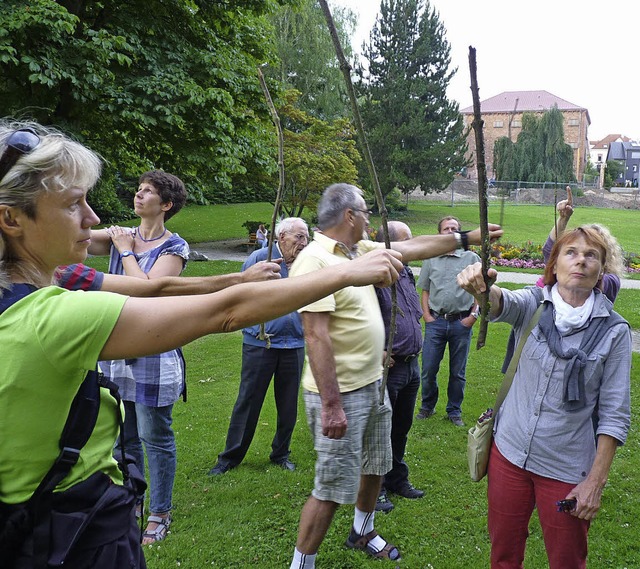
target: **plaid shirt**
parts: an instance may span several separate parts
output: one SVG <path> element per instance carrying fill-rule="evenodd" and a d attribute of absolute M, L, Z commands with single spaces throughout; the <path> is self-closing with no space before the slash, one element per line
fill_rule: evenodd
<path fill-rule="evenodd" d="M 163 353 L 139 358 L 101 362 L 102 371 L 117 384 L 123 400 L 131 401 L 153 407 L 161 407 L 173 404 L 183 393 L 186 399 L 185 365 L 181 350 L 178 349 Z M 169 239 L 153 249 L 136 255 L 140 268 L 147 274 L 159 257 L 165 255 L 177 255 L 183 258 L 183 269 L 186 264 L 189 254 L 189 245 L 175 233 Z M 109 270 L 110 274 L 123 274 L 122 262 L 116 249 L 112 246 Z"/>

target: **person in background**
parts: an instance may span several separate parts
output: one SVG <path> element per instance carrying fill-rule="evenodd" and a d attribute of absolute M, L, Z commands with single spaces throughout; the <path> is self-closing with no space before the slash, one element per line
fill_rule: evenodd
<path fill-rule="evenodd" d="M 589 525 L 600 508 L 602 494 L 617 447 L 625 442 L 630 424 L 630 391 L 631 337 L 628 323 L 613 311 L 611 303 L 595 285 L 608 270 L 611 251 L 600 233 L 588 225 L 564 233 L 554 244 L 544 275 L 545 289 L 533 287 L 512 291 L 493 285 L 489 291 L 490 319 L 512 324 L 518 342 L 541 303 L 543 307 L 537 324 L 526 339 L 511 387 L 497 414 L 488 468 L 488 527 L 491 544 L 491 568 L 522 568 L 530 518 L 534 509 L 538 512 L 550 569 L 582 569 L 586 567 Z M 458 284 L 477 298 L 486 290 L 480 262 L 463 269 L 458 276 Z M 594 433 L 592 415 L 597 407 L 599 422 Z M 496 280 L 497 271 L 489 269 L 489 278 Z"/>
<path fill-rule="evenodd" d="M 172 424 L 173 405 L 182 394 L 186 399 L 185 366 L 181 348 L 147 357 L 101 362 L 102 371 L 118 385 L 125 407 L 125 445 L 143 472 L 146 454 L 149 477 L 149 515 L 143 537 L 143 546 L 165 539 L 172 520 L 171 515 L 173 488 L 177 463 L 177 452 Z M 109 274 L 120 274 L 145 279 L 181 275 L 189 256 L 189 247 L 185 240 L 165 228 L 165 222 L 178 213 L 186 201 L 186 190 L 181 180 L 173 175 L 157 169 L 142 174 L 134 201 L 134 210 L 140 218 L 140 225 L 132 231 L 128 228 L 115 227 L 91 232 L 93 242 L 88 251 L 94 254 L 110 253 Z M 144 504 L 140 504 L 138 513 L 142 516 Z"/>
<path fill-rule="evenodd" d="M 602 278 L 598 282 L 596 286 L 614 303 L 621 286 L 620 277 L 623 271 L 623 257 L 622 250 L 617 241 L 611 234 L 607 228 L 599 224 L 591 224 L 590 226 L 599 231 L 608 243 L 608 247 L 610 251 L 610 272 L 605 272 Z M 548 262 L 551 250 L 557 238 L 563 234 L 574 211 L 572 194 L 570 186 L 566 186 L 567 198 L 558 202 L 556 208 L 558 215 L 557 223 L 551 229 L 547 239 L 543 247 L 543 256 L 545 264 Z M 544 286 L 542 276 L 537 283 L 538 286 Z"/>
<path fill-rule="evenodd" d="M 52 285 L 57 266 L 84 262 L 91 243 L 91 228 L 100 221 L 87 202 L 87 193 L 99 178 L 102 163 L 96 154 L 57 131 L 32 123 L 0 121 L 0 299 L 6 308 L 0 316 L 0 342 L 3 347 L 3 364 L 0 369 L 0 509 L 24 507 L 58 456 L 60 437 L 74 399 L 88 372 L 95 370 L 98 360 L 138 358 L 171 350 L 211 333 L 232 331 L 277 317 L 322 298 L 345 286 L 390 285 L 403 265 L 391 251 L 376 251 L 346 266 L 332 266 L 316 274 L 274 282 L 240 284 L 212 294 L 166 298 L 133 298 L 113 293 L 68 291 Z M 117 403 L 104 391 L 96 424 L 80 453 L 80 460 L 56 486 L 51 502 L 69 514 L 93 513 L 81 533 L 74 525 L 73 544 L 67 540 L 69 527 L 58 527 L 59 518 L 52 520 L 54 532 L 36 516 L 34 523 L 45 532 L 35 541 L 28 515 L 12 531 L 24 530 L 25 538 L 14 546 L 13 559 L 2 557 L 3 567 L 17 569 L 34 566 L 35 558 L 48 560 L 51 548 L 70 549 L 62 561 L 70 569 L 146 568 L 135 516 L 136 491 L 126 483 L 112 452 L 119 429 Z M 0 516 L 0 536 L 5 537 L 4 516 Z"/>
<path fill-rule="evenodd" d="M 256 232 L 256 241 L 259 248 L 264 248 L 268 246 L 268 232 L 264 224 L 261 223 L 258 228 Z"/>
<path fill-rule="evenodd" d="M 396 322 L 390 366 L 387 377 L 387 389 L 392 409 L 391 443 L 392 453 L 392 468 L 384 477 L 376 505 L 376 511 L 389 512 L 394 506 L 387 496 L 387 491 L 408 499 L 416 499 L 424 497 L 424 491 L 415 488 L 409 480 L 409 468 L 404 458 L 409 432 L 412 425 L 415 405 L 420 383 L 420 373 L 418 358 L 422 345 L 422 333 L 421 326 L 422 310 L 411 267 L 405 265 L 396 284 L 398 309 L 396 313 Z M 376 288 L 375 290 L 385 327 L 385 346 L 387 346 L 392 312 L 392 303 L 391 290 L 387 288 Z M 407 224 L 397 221 L 388 221 L 389 241 L 399 242 L 411 239 L 413 234 Z M 380 226 L 376 235 L 376 241 L 384 243 L 384 226 Z"/>
<path fill-rule="evenodd" d="M 300 309 L 304 328 L 307 365 L 303 374 L 303 393 L 307 418 L 312 434 L 317 457 L 313 493 L 302 508 L 296 545 L 290 567 L 294 569 L 307 569 L 315 567 L 316 554 L 340 504 L 355 504 L 353 526 L 345 544 L 377 558 L 397 560 L 401 557 L 398 549 L 379 535 L 374 528 L 375 508 L 383 477 L 391 468 L 391 407 L 386 390 L 381 395 L 382 355 L 384 348 L 384 325 L 373 287 L 359 289 L 351 288 Z M 314 232 L 314 240 L 297 256 L 290 275 L 314 274 L 317 269 L 328 266 L 348 266 L 357 257 L 385 245 L 365 240 L 370 211 L 365 202 L 362 190 L 352 185 L 339 183 L 328 186 L 319 201 L 317 212 L 319 230 Z M 466 234 L 454 233 L 447 235 L 419 236 L 409 240 L 392 243 L 392 249 L 401 252 L 404 263 L 445 253 L 457 244 L 465 246 L 479 242 L 480 230 Z M 503 233 L 498 226 L 489 224 L 490 238 L 495 239 Z"/>
<path fill-rule="evenodd" d="M 434 416 L 439 394 L 437 375 L 448 343 L 449 349 L 449 374 L 447 394 L 448 398 L 446 409 L 448 419 L 456 426 L 464 426 L 461 414 L 461 410 L 466 382 L 466 368 L 473 327 L 478 317 L 478 306 L 471 295 L 457 285 L 456 276 L 465 267 L 480 260 L 476 253 L 458 247 L 443 255 L 423 261 L 417 286 L 422 289 L 421 299 L 425 328 L 422 352 L 422 400 L 417 419 L 424 419 Z M 461 226 L 458 219 L 449 215 L 438 222 L 438 234 L 445 235 L 460 232 Z"/>
<path fill-rule="evenodd" d="M 272 443 L 270 461 L 288 471 L 295 471 L 295 464 L 289 460 L 291 439 L 297 419 L 297 407 L 300 381 L 304 360 L 304 339 L 301 320 L 296 311 L 264 324 L 265 339 L 260 337 L 261 327 L 257 325 L 243 330 L 242 359 L 241 377 L 238 396 L 233 409 L 227 434 L 225 449 L 219 454 L 217 462 L 209 472 L 210 475 L 221 475 L 240 464 L 245 457 L 254 436 L 266 394 L 273 377 L 274 383 L 274 394 L 277 412 L 277 427 Z M 281 220 L 276 227 L 277 243 L 273 247 L 272 257 L 282 259 L 280 276 L 284 279 L 288 277 L 290 267 L 298 255 L 308 243 L 309 235 L 307 225 L 301 218 L 292 217 Z M 252 253 L 242 266 L 243 272 L 268 257 L 268 248 L 263 248 Z"/>

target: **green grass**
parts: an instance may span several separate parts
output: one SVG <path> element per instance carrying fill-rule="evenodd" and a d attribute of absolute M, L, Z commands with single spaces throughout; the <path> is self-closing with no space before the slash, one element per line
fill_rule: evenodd
<path fill-rule="evenodd" d="M 268 459 L 276 418 L 272 390 L 268 393 L 253 444 L 241 466 L 216 479 L 206 475 L 224 446 L 229 417 L 237 394 L 240 373 L 241 333 L 205 337 L 185 347 L 189 402 L 177 402 L 173 412 L 179 456 L 174 498 L 174 524 L 167 541 L 145 549 L 149 569 L 200 568 L 288 567 L 295 543 L 300 510 L 313 486 L 314 454 L 301 400 L 298 421 L 292 441 L 292 458 L 299 467 L 292 474 L 273 467 Z M 471 483 L 466 470 L 466 430 L 455 428 L 446 420 L 442 399 L 432 420 L 416 421 L 410 435 L 406 458 L 414 485 L 427 491 L 425 499 L 413 501 L 396 499 L 394 512 L 376 517 L 376 528 L 402 550 L 404 568 L 465 569 L 488 566 L 489 544 L 486 528 L 486 482 Z M 590 568 L 640 568 L 640 549 L 636 528 L 640 510 L 637 498 L 637 473 L 640 468 L 640 438 L 633 422 L 626 445 L 619 449 L 603 497 L 603 506 L 590 531 Z M 270 218 L 269 204 L 244 204 L 236 206 L 189 207 L 168 224 L 191 243 L 244 236 L 243 220 Z M 463 414 L 468 424 L 495 400 L 508 331 L 506 324 L 490 325 L 486 346 L 481 351 L 471 350 L 467 371 L 467 386 Z M 353 507 L 344 507 L 339 510 L 319 552 L 317 568 L 343 569 L 390 566 L 343 547 L 352 519 Z M 507 206 L 504 222 L 509 242 L 543 241 L 553 221 L 552 210 L 535 206 Z M 415 233 L 433 233 L 437 219 L 453 212 L 470 228 L 477 224 L 476 207 L 418 204 L 402 220 L 407 221 Z M 633 212 L 618 210 L 577 210 L 574 223 L 594 220 L 608 225 L 623 244 L 633 245 Z M 547 566 L 539 523 L 533 515 L 525 565 L 534 569 Z M 634 328 L 640 327 L 640 291 L 622 289 L 615 306 Z M 211 261 L 189 264 L 184 275 L 216 274 L 239 270 L 240 262 Z M 632 373 L 632 412 L 638 409 L 639 355 L 634 354 Z M 89 263 L 105 271 L 106 258 L 92 258 Z M 445 356 L 441 374 L 441 382 L 448 362 Z"/>
<path fill-rule="evenodd" d="M 187 346 L 189 401 L 176 404 L 174 412 L 179 458 L 175 492 L 174 524 L 168 540 L 146 550 L 149 569 L 198 568 L 288 567 L 295 542 L 300 511 L 313 485 L 314 454 L 302 404 L 292 443 L 292 457 L 298 468 L 293 474 L 273 467 L 268 459 L 276 416 L 271 389 L 267 396 L 254 441 L 243 464 L 221 477 L 212 478 L 205 475 L 224 446 L 231 409 L 236 397 L 240 371 L 241 333 L 205 337 Z M 403 555 L 402 567 L 415 568 L 465 569 L 488 566 L 489 544 L 486 529 L 486 482 L 471 483 L 466 470 L 466 430 L 453 427 L 445 418 L 444 401 L 439 402 L 436 417 L 413 424 L 406 457 L 414 484 L 428 493 L 424 499 L 414 501 L 395 499 L 396 509 L 388 515 L 377 515 L 376 528 L 399 547 Z M 599 568 L 640 567 L 640 550 L 635 529 L 640 508 L 635 497 L 640 459 L 638 429 L 633 424 L 627 444 L 618 451 L 603 499 L 603 506 L 590 531 L 590 566 Z M 468 365 L 464 417 L 468 423 L 492 403 L 501 380 L 499 372 L 508 333 L 508 325 L 490 325 L 486 347 L 479 351 L 472 349 Z M 341 507 L 319 552 L 317 568 L 380 568 L 381 563 L 342 547 L 352 521 L 353 507 Z M 533 516 L 525 566 L 535 568 L 547 566 L 539 524 Z M 627 319 L 638 302 L 636 291 L 622 290 L 618 307 Z M 213 262 L 190 264 L 200 271 L 234 270 L 240 264 Z M 632 386 L 638 381 L 638 355 L 634 355 Z M 640 404 L 635 388 L 632 394 L 633 410 Z"/>
<path fill-rule="evenodd" d="M 190 243 L 246 237 L 248 231 L 241 225 L 247 220 L 264 220 L 269 224 L 272 216 L 272 204 L 258 203 L 207 206 L 187 206 L 167 223 L 168 229 L 178 233 Z M 510 243 L 521 244 L 531 241 L 543 244 L 555 220 L 552 208 L 533 205 L 505 205 L 502 223 L 505 233 L 504 239 Z M 390 219 L 397 219 L 408 223 L 415 235 L 436 233 L 437 221 L 448 214 L 459 218 L 465 229 L 477 228 L 479 218 L 477 205 L 457 205 L 453 207 L 444 203 L 419 201 L 410 203 L 408 212 L 398 212 L 390 215 Z M 636 226 L 640 218 L 640 211 L 599 208 L 577 208 L 570 223 L 570 228 L 585 223 L 597 222 L 607 226 L 614 234 L 625 251 L 638 251 Z M 489 208 L 489 220 L 494 223 L 500 222 L 500 206 L 492 203 Z M 381 217 L 373 215 L 370 222 L 373 227 L 379 226 Z M 122 224 L 129 226 L 139 223 L 136 218 Z"/>

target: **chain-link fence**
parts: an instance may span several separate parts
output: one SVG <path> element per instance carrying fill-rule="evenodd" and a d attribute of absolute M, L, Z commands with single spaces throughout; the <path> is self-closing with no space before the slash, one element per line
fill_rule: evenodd
<path fill-rule="evenodd" d="M 566 187 L 571 186 L 575 205 L 582 206 L 633 209 L 638 209 L 640 205 L 638 198 L 638 189 L 626 188 L 615 188 L 611 191 L 597 188 L 596 183 L 590 184 L 581 183 L 553 182 L 536 183 L 517 181 L 490 181 L 488 185 L 488 195 L 489 201 L 495 201 L 504 200 L 507 204 L 518 205 L 524 204 L 533 205 L 550 205 L 566 198 Z M 419 189 L 408 195 L 408 202 L 430 201 L 447 202 L 454 206 L 458 204 L 471 204 L 479 202 L 477 180 L 455 179 L 444 192 L 424 194 Z"/>

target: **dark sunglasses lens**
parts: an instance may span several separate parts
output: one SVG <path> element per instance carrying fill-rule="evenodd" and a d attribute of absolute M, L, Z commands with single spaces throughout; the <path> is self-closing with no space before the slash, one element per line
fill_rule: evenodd
<path fill-rule="evenodd" d="M 12 148 L 24 154 L 32 152 L 37 147 L 40 142 L 39 136 L 31 129 L 17 130 L 7 139 L 7 146 Z"/>

